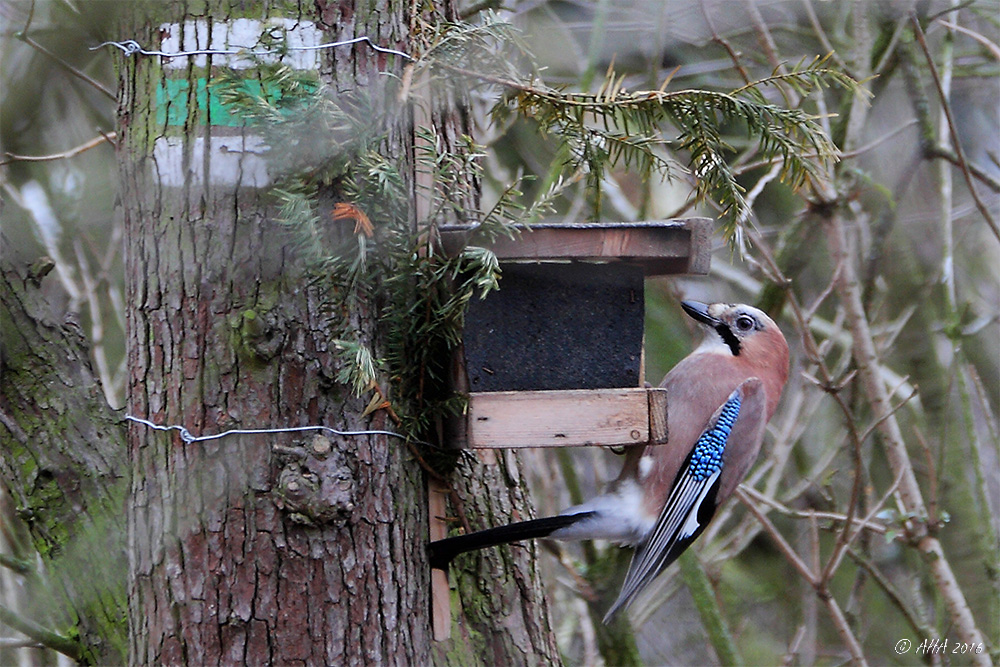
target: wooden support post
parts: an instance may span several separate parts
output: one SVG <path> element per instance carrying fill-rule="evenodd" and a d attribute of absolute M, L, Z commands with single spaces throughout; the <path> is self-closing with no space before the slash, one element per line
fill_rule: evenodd
<path fill-rule="evenodd" d="M 434 641 L 442 641 L 450 638 L 451 624 L 450 591 L 447 571 L 431 568 L 431 612 L 433 637 Z M 431 541 L 447 538 L 446 505 L 446 496 L 449 490 L 438 480 L 428 477 L 427 488 L 429 520 L 429 533 Z"/>

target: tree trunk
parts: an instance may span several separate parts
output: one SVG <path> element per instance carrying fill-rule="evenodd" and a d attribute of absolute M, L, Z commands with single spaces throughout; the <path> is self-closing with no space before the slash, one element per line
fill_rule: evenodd
<path fill-rule="evenodd" d="M 32 577 L 34 555 L 29 548 L 21 555 L 28 578 L 24 585 L 35 599 L 29 610 L 39 625 L 55 628 L 74 626 L 82 642 L 79 648 L 67 641 L 68 651 L 85 664 L 116 664 L 124 659 L 127 634 L 124 622 L 124 520 L 122 516 L 126 487 L 125 439 L 120 416 L 107 405 L 99 382 L 91 366 L 84 337 L 74 319 L 54 323 L 38 285 L 52 265 L 41 259 L 28 271 L 7 264 L 13 249 L 2 247 L 0 253 L 6 259 L 0 275 L 0 476 L 9 491 L 45 568 L 44 577 Z M 5 527 L 8 538 L 16 531 Z"/>
<path fill-rule="evenodd" d="M 558 661 L 533 560 L 522 556 L 514 564 L 492 566 L 488 587 L 514 582 L 494 594 L 482 586 L 462 588 L 462 596 L 474 596 L 475 627 L 440 645 L 431 641 L 425 474 L 400 441 L 377 435 L 326 438 L 317 434 L 235 435 L 199 442 L 134 423 L 129 432 L 132 484 L 129 512 L 129 606 L 132 664 L 429 664 L 432 660 L 510 664 Z M 213 123 L 213 107 L 197 96 L 211 62 L 173 69 L 154 57 L 133 56 L 120 68 L 119 143 L 127 249 L 129 413 L 163 425 L 182 425 L 196 436 L 234 429 L 322 425 L 348 431 L 392 428 L 383 409 L 364 417 L 369 396 L 358 398 L 335 380 L 341 370 L 325 285 L 307 282 L 275 214 L 275 207 L 252 164 L 250 131 Z M 408 3 L 380 0 L 369 3 L 318 3 L 280 17 L 317 22 L 325 42 L 365 35 L 377 44 L 407 51 Z M 158 16 L 134 15 L 124 33 L 146 46 L 173 39 L 186 46 L 196 22 L 231 26 L 236 18 L 268 16 L 268 2 L 252 9 L 216 0 L 190 16 L 177 6 L 147 8 Z M 384 93 L 385 70 L 399 76 L 405 63 L 358 44 L 319 52 L 320 79 L 338 93 L 361 87 L 387 105 L 396 101 Z M 499 463 L 464 469 L 454 485 L 467 499 L 497 498 L 504 513 L 530 511 L 514 456 Z M 351 316 L 361 339 L 378 354 L 382 336 L 376 304 L 361 302 Z M 413 128 L 406 121 L 386 132 L 385 151 L 412 166 Z M 180 90 L 165 110 L 163 91 Z M 228 135 L 227 150 L 213 150 Z"/>

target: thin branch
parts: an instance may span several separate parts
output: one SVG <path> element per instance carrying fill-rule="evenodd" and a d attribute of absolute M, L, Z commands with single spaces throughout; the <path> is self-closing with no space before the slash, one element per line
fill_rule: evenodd
<path fill-rule="evenodd" d="M 958 136 L 956 126 L 947 97 L 943 88 L 941 80 L 918 19 L 915 13 L 911 13 L 910 17 L 914 33 L 927 61 L 929 69 L 937 91 L 942 108 L 946 116 L 949 132 L 955 153 L 960 164 L 960 168 L 972 197 L 979 211 L 995 236 L 1000 241 L 1000 229 L 976 190 L 971 172 Z"/>
<path fill-rule="evenodd" d="M 592 603 L 598 601 L 598 596 L 590 582 L 577 566 L 573 559 L 562 544 L 549 540 L 540 541 L 540 546 L 550 552 L 555 559 L 563 568 L 574 582 L 570 588 L 586 603 Z"/>
<path fill-rule="evenodd" d="M 23 33 L 28 32 L 33 21 L 36 5 L 36 0 L 31 0 L 28 16 L 26 20 L 25 24 L 21 31 Z"/>
<path fill-rule="evenodd" d="M 911 609 L 891 580 L 880 571 L 877 566 L 862 554 L 852 548 L 847 553 L 852 559 L 868 573 L 889 599 L 901 612 L 918 637 L 931 637 L 936 636 L 934 629 L 926 624 L 921 618 L 919 613 Z"/>
<path fill-rule="evenodd" d="M 931 572 L 939 594 L 944 602 L 956 631 L 964 642 L 978 645 L 985 642 L 939 541 L 926 531 L 926 508 L 899 425 L 894 415 L 881 419 L 892 407 L 880 371 L 882 366 L 875 349 L 871 331 L 863 305 L 858 277 L 853 264 L 850 260 L 845 224 L 839 213 L 833 213 L 824 219 L 832 255 L 835 261 L 844 261 L 844 268 L 837 288 L 853 339 L 853 352 L 867 401 L 878 423 L 892 469 L 900 471 L 902 475 L 899 492 L 905 515 L 915 517 L 906 522 L 907 529 Z M 989 656 L 983 654 L 972 657 L 976 664 L 989 665 Z"/>
<path fill-rule="evenodd" d="M 49 630 L 29 619 L 25 618 L 8 607 L 0 603 L 0 622 L 23 634 L 46 647 L 63 654 L 75 660 L 79 660 L 82 654 L 82 647 L 79 642 Z"/>
<path fill-rule="evenodd" d="M 822 576 L 824 581 L 830 581 L 839 567 L 844 556 L 860 533 L 860 529 L 843 542 L 839 541 L 825 568 Z M 881 512 L 883 507 L 890 497 L 894 495 L 903 477 L 903 471 L 899 472 L 892 484 L 878 501 L 873 504 L 867 516 L 860 522 L 865 525 L 869 524 L 875 516 Z M 848 533 L 846 527 L 843 535 Z"/>
<path fill-rule="evenodd" d="M 33 573 L 34 569 L 30 562 L 30 561 L 12 556 L 8 554 L 0 553 L 0 565 L 9 569 L 21 575 L 27 575 Z"/>
<path fill-rule="evenodd" d="M 968 36 L 972 38 L 976 41 L 984 45 L 995 59 L 1000 60 L 1000 46 L 990 40 L 980 33 L 954 23 L 941 20 L 940 24 L 950 29 Z"/>
<path fill-rule="evenodd" d="M 831 54 L 833 59 L 841 69 L 850 74 L 851 70 L 840 56 L 838 51 L 831 43 L 817 16 L 810 0 L 802 0 L 806 13 L 814 32 L 824 48 L 825 52 Z"/>
<path fill-rule="evenodd" d="M 887 411 L 865 429 L 861 436 L 861 440 L 864 441 L 878 429 L 884 421 L 893 417 L 897 412 L 914 398 L 917 396 L 917 391 L 915 388 L 912 393 L 894 406 L 890 406 Z"/>
<path fill-rule="evenodd" d="M 846 644 L 854 663 L 862 667 L 868 664 L 863 653 L 862 648 L 835 598 L 829 592 L 824 589 L 820 594 L 820 596 L 826 604 L 829 613 L 839 634 Z"/>
<path fill-rule="evenodd" d="M 844 152 L 840 154 L 841 160 L 857 157 L 875 148 L 892 138 L 899 133 L 909 128 L 918 123 L 917 119 L 913 119 L 908 122 L 902 124 L 886 134 L 860 147 L 848 152 Z"/>
<path fill-rule="evenodd" d="M 24 42 L 50 58 L 72 75 L 82 80 L 113 101 L 117 101 L 116 94 L 99 82 L 83 72 L 77 69 L 43 46 L 34 40 L 22 31 L 18 36 L 20 40 Z"/>
<path fill-rule="evenodd" d="M 948 14 L 953 13 L 976 4 L 980 0 L 963 0 L 965 1 L 954 4 L 926 17 L 927 22 L 930 23 L 935 21 Z"/>
<path fill-rule="evenodd" d="M 828 283 L 814 300 L 812 305 L 807 308 L 804 312 L 804 319 L 807 323 L 812 321 L 815 317 L 818 310 L 834 290 L 836 282 L 842 267 L 842 263 L 838 263 L 835 267 L 830 280 Z M 816 349 L 817 354 L 822 355 L 822 350 Z"/>
<path fill-rule="evenodd" d="M 798 554 L 754 501 L 741 485 L 734 491 L 734 495 L 744 504 L 774 541 L 779 549 L 788 561 L 810 585 L 814 587 L 818 586 L 819 581 L 808 565 Z"/>
<path fill-rule="evenodd" d="M 962 163 L 955 151 L 943 146 L 938 145 L 935 145 L 924 148 L 924 156 L 928 157 L 944 159 L 959 168 L 962 168 Z M 995 192 L 1000 192 L 1000 181 L 995 178 L 988 172 L 973 162 L 964 163 L 974 177 Z"/>
<path fill-rule="evenodd" d="M 59 237 L 62 233 L 61 224 L 52 209 L 47 194 L 42 186 L 35 181 L 30 181 L 21 186 L 20 192 L 8 182 L 4 181 L 2 185 L 16 203 L 30 214 L 35 230 L 47 253 L 55 263 L 56 272 L 62 286 L 69 298 L 68 311 L 75 312 L 79 307 L 82 297 L 81 289 L 77 284 L 72 272 L 72 268 L 63 257 L 59 244 Z"/>
<path fill-rule="evenodd" d="M 777 500 L 768 496 L 753 488 L 743 484 L 739 488 L 750 497 L 769 506 L 785 516 L 801 519 L 809 519 L 828 520 L 840 523 L 851 523 L 859 528 L 867 529 L 880 534 L 885 534 L 888 529 L 883 523 L 872 521 L 871 517 L 863 519 L 857 518 L 851 518 L 844 514 L 832 512 L 804 511 L 791 508 Z"/>
<path fill-rule="evenodd" d="M 97 294 L 97 282 L 92 274 L 89 264 L 78 237 L 74 242 L 73 246 L 77 259 L 77 267 L 82 284 L 82 288 L 90 315 L 90 336 L 91 350 L 106 399 L 111 406 L 118 407 L 122 405 L 114 389 L 104 341 L 104 319 L 101 315 L 99 298 Z"/>
<path fill-rule="evenodd" d="M 994 444 L 996 456 L 1000 457 L 1000 429 L 998 429 L 997 419 L 992 410 L 987 391 L 983 385 L 981 378 L 973 365 L 969 364 L 966 368 L 970 374 L 976 392 L 976 396 L 979 408 L 982 413 L 989 435 L 989 441 Z"/>
<path fill-rule="evenodd" d="M 862 665 L 867 665 L 863 651 L 848 622 L 835 599 L 826 588 L 825 582 L 819 579 L 780 533 L 763 512 L 755 504 L 742 488 L 737 488 L 734 494 L 743 503 L 762 525 L 765 531 L 776 543 L 779 549 L 793 566 L 808 583 L 815 589 L 817 594 L 824 602 L 841 638 L 844 642 L 855 664 Z"/>
<path fill-rule="evenodd" d="M 101 133 L 101 135 L 75 147 L 62 152 L 46 155 L 35 156 L 14 154 L 10 152 L 5 153 L 8 159 L 0 161 L 0 166 L 22 161 L 38 162 L 51 161 L 70 158 L 102 144 L 106 142 L 114 144 L 114 140 L 117 136 L 116 132 Z"/>
<path fill-rule="evenodd" d="M 757 0 L 744 0 L 744 4 L 761 46 L 768 61 L 774 71 L 782 75 L 787 74 L 787 69 L 779 54 L 773 37 L 759 10 Z M 782 94 L 787 105 L 791 108 L 797 108 L 801 102 L 801 97 L 796 91 L 780 84 L 776 86 Z"/>
<path fill-rule="evenodd" d="M 720 35 L 716 29 L 712 17 L 712 13 L 706 7 L 707 0 L 701 0 L 700 4 L 703 16 L 712 34 L 712 39 L 723 47 L 726 51 L 740 75 L 746 84 L 751 83 L 751 78 L 747 71 L 742 64 L 739 54 L 735 51 L 730 42 Z"/>
<path fill-rule="evenodd" d="M 880 60 L 874 67 L 872 71 L 872 75 L 877 76 L 881 76 L 889 65 L 895 61 L 894 57 L 897 46 L 902 36 L 907 22 L 905 18 L 900 18 L 897 22 L 889 42 Z"/>

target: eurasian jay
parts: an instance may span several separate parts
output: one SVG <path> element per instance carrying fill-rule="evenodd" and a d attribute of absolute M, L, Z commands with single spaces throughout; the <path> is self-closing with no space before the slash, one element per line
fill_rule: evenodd
<path fill-rule="evenodd" d="M 605 493 L 553 517 L 530 520 L 431 542 L 428 547 L 432 567 L 444 569 L 459 553 L 526 539 L 545 538 L 564 540 L 604 539 L 636 547 L 619 596 L 605 616 L 605 622 L 632 603 L 636 595 L 670 564 L 703 532 L 719 506 L 731 495 L 758 456 L 767 422 L 773 415 L 789 372 L 789 352 L 786 340 L 774 322 L 761 310 L 743 304 L 706 304 L 690 301 L 682 302 L 683 310 L 706 329 L 703 342 L 667 374 L 660 386 L 668 390 L 667 444 L 636 445 L 627 450 L 622 471 Z"/>

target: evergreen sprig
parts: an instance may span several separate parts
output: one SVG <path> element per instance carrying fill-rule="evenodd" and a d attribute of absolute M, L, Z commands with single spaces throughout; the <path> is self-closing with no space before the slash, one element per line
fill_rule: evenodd
<path fill-rule="evenodd" d="M 492 9 L 482 13 L 478 22 L 442 22 L 430 29 L 416 41 L 422 42 L 421 54 L 418 60 L 419 68 L 435 78 L 454 79 L 456 74 L 466 72 L 473 78 L 481 81 L 480 72 L 487 72 L 494 76 L 513 78 L 519 77 L 525 65 L 533 66 L 533 58 L 516 27 L 501 18 Z"/>
<path fill-rule="evenodd" d="M 819 175 L 822 164 L 837 158 L 836 148 L 812 115 L 801 109 L 772 103 L 766 98 L 765 89 L 787 87 L 803 96 L 831 83 L 855 91 L 858 84 L 845 74 L 830 67 L 823 57 L 728 92 L 694 89 L 675 91 L 662 90 L 630 92 L 623 88 L 624 77 L 610 70 L 597 93 L 574 93 L 538 84 L 507 82 L 505 95 L 492 111 L 494 122 L 505 122 L 514 115 L 533 119 L 543 132 L 560 136 L 570 147 L 571 169 L 587 168 L 588 184 L 597 194 L 606 168 L 632 168 L 645 180 L 655 174 L 670 178 L 676 165 L 667 157 L 666 151 L 688 154 L 688 167 L 695 178 L 695 193 L 698 198 L 714 197 L 722 207 L 726 239 L 734 240 L 739 226 L 749 219 L 742 187 L 738 183 L 729 162 L 735 151 L 724 137 L 733 123 L 740 123 L 764 159 L 782 159 L 781 179 L 796 189 Z M 665 135 L 670 127 L 676 132 L 672 138 Z"/>
<path fill-rule="evenodd" d="M 477 295 L 481 298 L 499 286 L 500 268 L 496 255 L 485 246 L 501 235 L 511 236 L 546 212 L 556 189 L 525 205 L 522 194 L 516 183 L 505 189 L 488 212 L 457 208 L 454 203 L 474 200 L 474 188 L 482 176 L 483 147 L 462 136 L 460 150 L 446 150 L 444 140 L 430 129 L 419 128 L 416 155 L 418 181 L 429 184 L 418 193 L 426 199 L 427 218 L 417 221 L 416 229 L 394 224 L 385 232 L 383 253 L 385 267 L 382 279 L 387 298 L 382 311 L 386 335 L 384 363 L 390 376 L 398 379 L 393 395 L 403 409 L 397 409 L 407 433 L 429 434 L 439 432 L 445 418 L 463 411 L 466 398 L 453 392 L 450 382 L 452 352 L 461 342 L 468 302 Z M 472 225 L 467 246 L 455 256 L 443 255 L 436 243 L 438 222 L 457 215 Z M 454 461 L 430 455 L 431 464 L 450 465 Z"/>
<path fill-rule="evenodd" d="M 350 386 L 354 394 L 358 396 L 371 389 L 376 380 L 376 361 L 368 347 L 357 340 L 336 339 L 332 342 L 341 360 L 341 368 L 338 373 L 337 381 Z"/>

